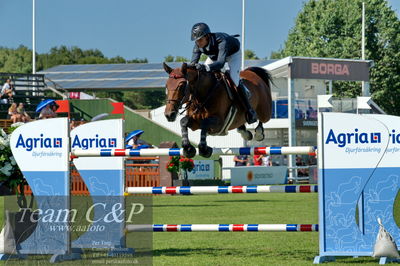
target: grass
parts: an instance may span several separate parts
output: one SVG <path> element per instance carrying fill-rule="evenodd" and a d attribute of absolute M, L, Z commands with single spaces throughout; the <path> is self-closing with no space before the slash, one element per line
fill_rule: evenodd
<path fill-rule="evenodd" d="M 299 265 L 312 265 L 313 259 L 319 254 L 318 237 L 318 232 L 196 232 L 190 233 L 178 232 L 153 233 L 153 251 L 151 264 L 156 265 Z M 153 223 L 169 224 L 176 224 L 207 223 L 211 224 L 224 223 L 263 223 L 267 224 L 280 223 L 318 223 L 318 194 L 271 194 L 236 194 L 189 196 L 159 196 L 153 197 Z M 105 265 L 132 265 L 132 263 L 116 258 L 106 258 L 103 251 L 89 251 L 83 260 L 72 262 L 65 262 L 61 265 L 83 265 L 90 264 Z M 350 264 L 377 265 L 377 259 L 369 258 L 337 258 L 337 262 L 330 262 L 326 265 L 339 265 Z M 49 265 L 48 260 L 51 256 L 31 256 L 28 261 L 12 260 L 8 261 L 6 265 Z M 132 237 L 128 234 L 128 246 L 135 247 Z M 1 200 L 0 206 L 3 207 Z"/>

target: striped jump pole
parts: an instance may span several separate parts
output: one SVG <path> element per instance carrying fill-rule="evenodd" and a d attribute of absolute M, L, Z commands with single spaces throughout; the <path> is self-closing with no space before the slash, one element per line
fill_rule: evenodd
<path fill-rule="evenodd" d="M 126 228 L 126 232 L 309 232 L 318 231 L 318 224 L 180 224 L 182 225 L 174 224 L 142 224 L 137 225 L 129 224 Z"/>
<path fill-rule="evenodd" d="M 184 195 L 207 194 L 214 194 L 237 193 L 309 193 L 318 192 L 318 185 L 302 185 L 298 186 L 292 185 L 287 186 L 188 186 L 166 187 L 127 187 L 124 195 L 135 194 L 179 194 Z"/>
<path fill-rule="evenodd" d="M 74 149 L 71 153 L 71 157 L 115 157 L 120 156 L 124 157 L 167 156 L 179 156 L 183 155 L 183 148 L 161 148 L 159 149 L 86 149 Z M 296 154 L 301 155 L 315 155 L 315 148 L 312 146 L 297 146 L 295 147 L 252 147 L 230 148 L 213 148 L 213 155 L 285 155 Z M 197 155 L 198 153 L 198 149 L 196 149 Z"/>

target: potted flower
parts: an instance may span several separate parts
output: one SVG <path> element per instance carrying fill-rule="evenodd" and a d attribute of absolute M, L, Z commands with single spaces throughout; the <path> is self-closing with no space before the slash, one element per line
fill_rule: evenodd
<path fill-rule="evenodd" d="M 11 133 L 18 127 L 24 123 L 16 123 L 11 125 L 8 135 L 1 127 L 0 130 L 0 184 L 10 192 L 9 194 L 16 194 L 17 202 L 19 209 L 17 212 L 10 212 L 8 217 L 13 228 L 14 234 L 17 244 L 22 242 L 33 232 L 36 227 L 36 222 L 33 222 L 26 218 L 30 217 L 32 206 L 34 201 L 34 197 L 32 194 L 29 206 L 26 198 L 24 188 L 27 182 L 19 168 L 11 151 L 10 142 Z M 25 220 L 21 219 L 25 211 Z M 26 209 L 23 211 L 20 209 Z M 37 217 L 36 212 L 35 215 Z"/>
<path fill-rule="evenodd" d="M 182 181 L 185 186 L 189 185 L 188 176 L 188 171 L 192 171 L 194 167 L 194 162 L 192 159 L 184 157 L 185 156 L 171 156 L 169 161 L 166 166 L 168 171 L 172 173 L 178 173 L 183 181 Z"/>
<path fill-rule="evenodd" d="M 24 187 L 27 183 L 15 160 L 11 151 L 10 142 L 11 133 L 19 126 L 24 123 L 18 123 L 12 124 L 9 131 L 10 132 L 9 136 L 1 127 L 0 130 L 0 181 L 1 185 L 6 187 L 13 193 L 17 193 L 17 195 L 24 195 Z"/>

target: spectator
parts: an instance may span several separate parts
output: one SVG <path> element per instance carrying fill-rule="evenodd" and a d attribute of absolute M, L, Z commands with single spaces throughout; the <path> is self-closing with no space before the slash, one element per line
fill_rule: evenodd
<path fill-rule="evenodd" d="M 12 103 L 8 110 L 9 119 L 10 119 L 14 122 L 12 123 L 20 122 L 22 121 L 21 116 L 17 111 L 17 107 L 16 103 Z"/>
<path fill-rule="evenodd" d="M 8 103 L 9 103 L 12 98 L 13 94 L 12 86 L 11 81 L 11 79 L 7 79 L 5 84 L 4 84 L 0 93 L 1 103 L 7 104 Z"/>
<path fill-rule="evenodd" d="M 57 111 L 60 106 L 55 102 L 54 102 L 50 104 L 50 106 L 53 112 L 56 114 Z"/>
<path fill-rule="evenodd" d="M 254 166 L 262 166 L 263 161 L 263 157 L 265 156 L 262 155 L 255 155 L 253 156 Z"/>
<path fill-rule="evenodd" d="M 24 106 L 24 104 L 23 103 L 19 103 L 18 107 L 17 108 L 17 113 L 21 116 L 22 122 L 28 122 L 32 119 L 30 117 L 26 112 Z"/>
<path fill-rule="evenodd" d="M 248 156 L 246 155 L 236 155 L 238 156 L 234 156 L 235 167 L 236 166 L 246 166 L 248 162 Z"/>
<path fill-rule="evenodd" d="M 146 145 L 148 144 L 144 141 L 138 138 L 145 132 L 142 130 L 134 130 L 128 134 L 125 140 L 126 142 L 126 149 L 135 149 L 148 148 L 152 145 Z"/>
<path fill-rule="evenodd" d="M 272 164 L 271 157 L 269 156 L 263 156 L 262 159 L 262 165 L 267 166 L 272 166 Z"/>
<path fill-rule="evenodd" d="M 49 104 L 45 106 L 40 112 L 39 119 L 55 118 L 56 117 L 56 113 L 53 111 L 53 107 Z"/>
<path fill-rule="evenodd" d="M 299 169 L 298 168 L 297 175 L 300 177 L 308 176 L 307 169 L 303 168 Z M 305 164 L 301 156 L 296 156 L 296 166 L 305 166 Z"/>

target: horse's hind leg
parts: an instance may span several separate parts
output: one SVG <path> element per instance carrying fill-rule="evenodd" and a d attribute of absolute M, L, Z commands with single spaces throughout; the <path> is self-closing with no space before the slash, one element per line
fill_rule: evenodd
<path fill-rule="evenodd" d="M 265 136 L 264 134 L 264 130 L 262 122 L 260 121 L 255 129 L 255 135 L 254 137 L 256 141 L 260 141 L 264 140 Z"/>
<path fill-rule="evenodd" d="M 180 120 L 182 136 L 182 144 L 184 156 L 190 158 L 194 157 L 196 154 L 196 150 L 194 146 L 190 144 L 190 142 L 188 136 L 188 128 L 190 124 L 190 119 L 187 115 Z"/>
<path fill-rule="evenodd" d="M 249 141 L 250 140 L 252 140 L 253 136 L 251 132 L 246 129 L 245 125 L 243 125 L 237 128 L 237 132 L 239 132 L 241 134 L 242 138 Z"/>

